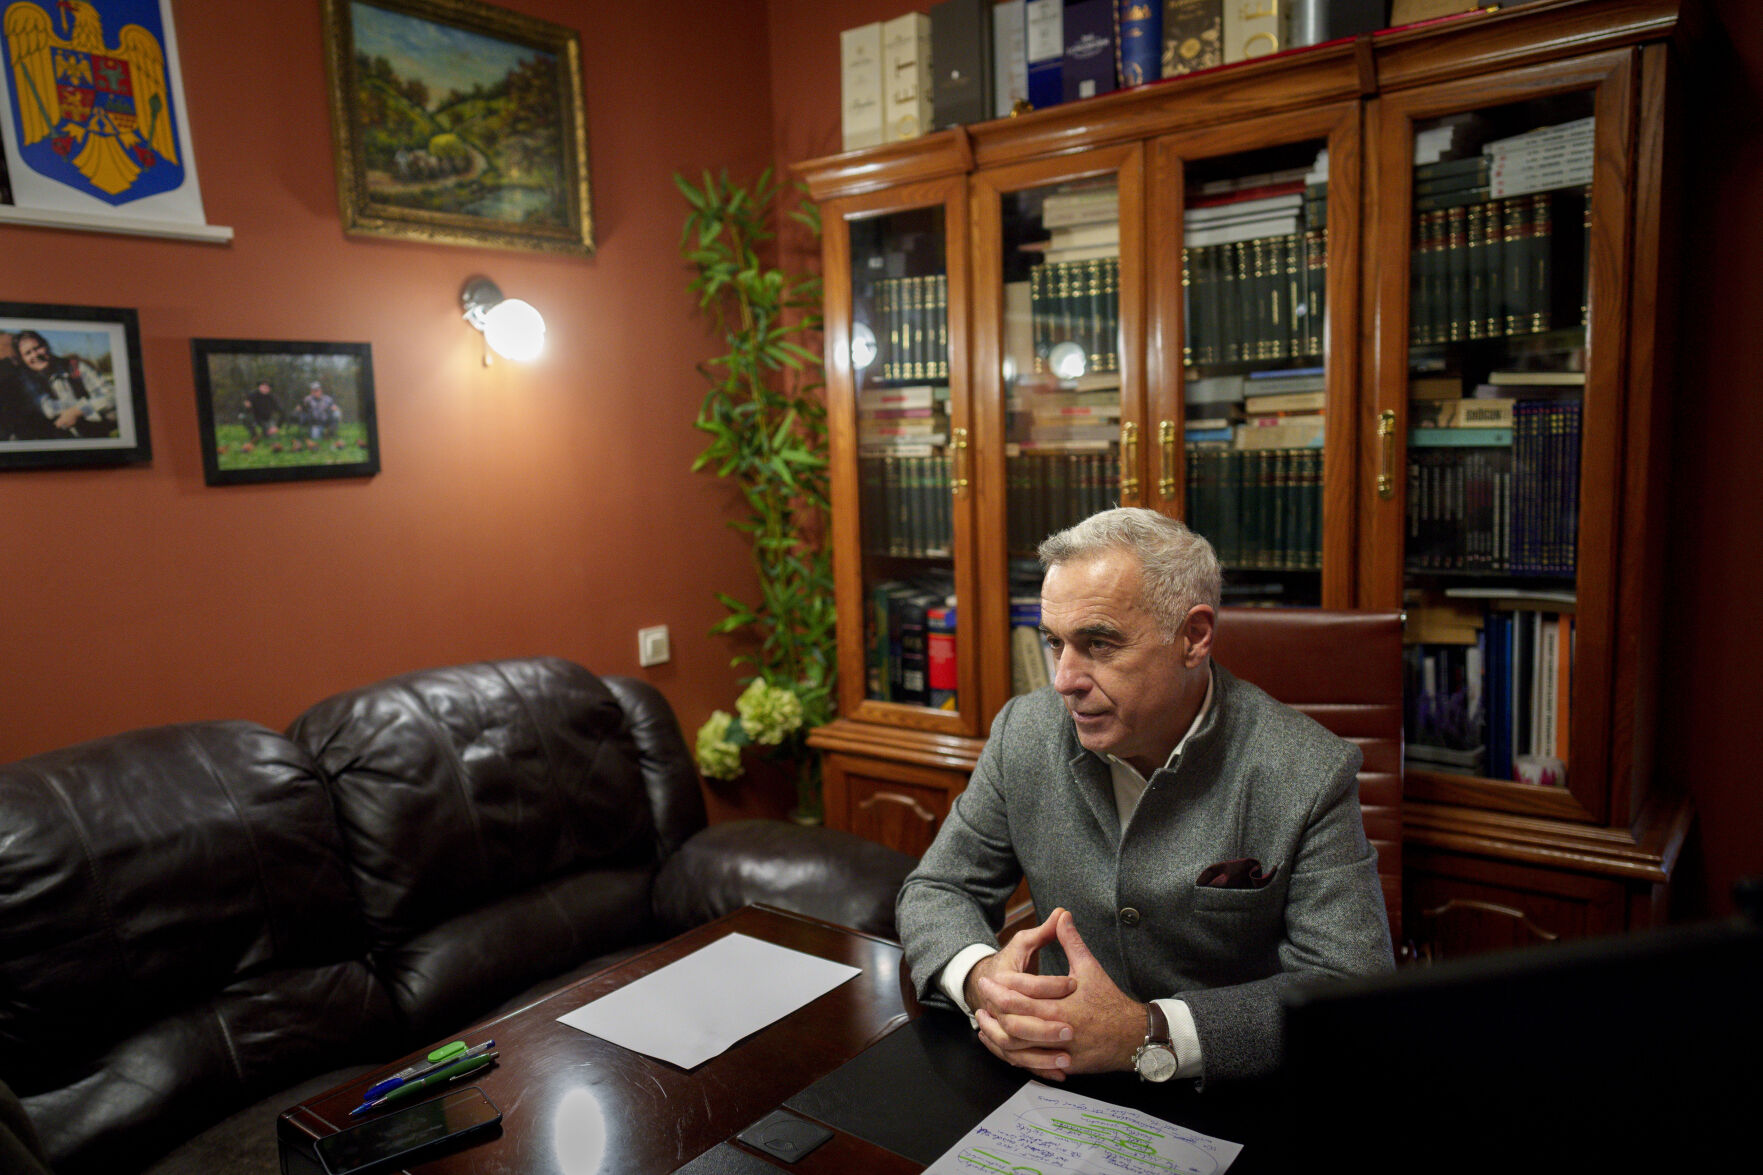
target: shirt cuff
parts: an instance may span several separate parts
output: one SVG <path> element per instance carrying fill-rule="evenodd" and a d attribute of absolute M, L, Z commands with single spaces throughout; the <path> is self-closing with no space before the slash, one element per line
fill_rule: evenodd
<path fill-rule="evenodd" d="M 964 998 L 964 985 L 969 972 L 980 960 L 997 953 L 997 948 L 983 943 L 975 943 L 961 950 L 945 966 L 940 973 L 938 984 L 944 995 L 969 1018 L 970 1027 L 977 1028 L 977 1021 Z M 1191 1032 L 1191 1017 L 1188 1026 Z"/>
<path fill-rule="evenodd" d="M 1199 1079 L 1203 1074 L 1203 1061 L 1199 1039 L 1190 1008 L 1183 1000 L 1172 998 L 1153 1000 L 1163 1012 L 1170 1030 L 1170 1038 L 1178 1060 L 1178 1067 L 1174 1077 Z"/>

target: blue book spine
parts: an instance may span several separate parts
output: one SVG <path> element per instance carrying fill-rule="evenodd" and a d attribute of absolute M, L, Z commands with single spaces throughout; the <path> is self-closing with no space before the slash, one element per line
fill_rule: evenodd
<path fill-rule="evenodd" d="M 1114 24 L 1114 0 L 1064 0 L 1064 33 L 1063 95 L 1066 101 L 1079 100 L 1110 92 L 1116 88 Z"/>
<path fill-rule="evenodd" d="M 1063 67 L 1064 55 L 1063 0 L 1027 0 L 1025 8 L 1025 34 L 1028 82 L 1028 97 L 1032 108 L 1042 109 L 1060 104 L 1063 100 Z"/>
<path fill-rule="evenodd" d="M 1137 86 L 1161 78 L 1162 38 L 1162 21 L 1161 0 L 1115 0 L 1117 18 L 1119 53 L 1118 72 L 1121 86 Z"/>

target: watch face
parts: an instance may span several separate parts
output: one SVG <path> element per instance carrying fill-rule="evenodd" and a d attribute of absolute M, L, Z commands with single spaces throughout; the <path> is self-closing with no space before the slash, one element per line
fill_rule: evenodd
<path fill-rule="evenodd" d="M 1169 1080 L 1175 1073 L 1178 1066 L 1177 1058 L 1168 1047 L 1160 1044 L 1152 1044 L 1140 1048 L 1134 1057 L 1134 1064 L 1137 1071 L 1144 1080 L 1152 1082 L 1163 1082 Z"/>

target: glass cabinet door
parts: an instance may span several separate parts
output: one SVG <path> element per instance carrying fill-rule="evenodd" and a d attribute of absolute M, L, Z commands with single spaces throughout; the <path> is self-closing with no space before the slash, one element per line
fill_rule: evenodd
<path fill-rule="evenodd" d="M 1158 141 L 1148 217 L 1151 261 L 1155 476 L 1152 504 L 1180 517 L 1212 542 L 1224 567 L 1226 604 L 1345 605 L 1351 600 L 1353 398 L 1358 144 L 1356 112 L 1347 106 L 1175 136 Z"/>
<path fill-rule="evenodd" d="M 1043 538 L 1096 512 L 1121 504 L 1140 504 L 1143 468 L 1141 241 L 1142 155 L 1136 146 L 978 172 L 972 180 L 976 230 L 974 400 L 982 502 L 989 524 L 981 527 L 981 588 L 988 647 L 1000 651 L 987 659 L 986 695 L 993 710 L 1006 698 L 1048 684 L 1051 662 L 1039 632 L 1040 565 L 1035 551 Z"/>
<path fill-rule="evenodd" d="M 961 316 L 949 313 L 961 274 L 961 184 L 943 184 L 947 201 L 907 206 L 835 201 L 823 219 L 847 265 L 829 267 L 829 311 L 828 322 L 830 427 L 834 446 L 835 526 L 842 522 L 860 541 L 841 548 L 837 575 L 840 604 L 841 712 L 874 721 L 968 734 L 975 728 L 974 644 L 968 630 L 959 553 L 969 531 L 964 507 L 969 474 L 964 388 L 959 371 Z"/>
<path fill-rule="evenodd" d="M 1384 600 L 1407 612 L 1406 766 L 1411 794 L 1576 817 L 1606 816 L 1609 739 L 1575 736 L 1578 725 L 1608 731 L 1616 560 L 1612 519 L 1620 492 L 1624 294 L 1618 281 L 1629 198 L 1632 59 L 1621 53 L 1387 98 L 1379 115 L 1380 191 L 1402 194 L 1383 227 L 1377 295 L 1389 309 L 1379 319 L 1376 378 L 1381 438 L 1371 576 Z"/>

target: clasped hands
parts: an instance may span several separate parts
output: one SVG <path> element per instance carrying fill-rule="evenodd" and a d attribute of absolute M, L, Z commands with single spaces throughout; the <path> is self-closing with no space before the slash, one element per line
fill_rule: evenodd
<path fill-rule="evenodd" d="M 1146 1006 L 1123 994 L 1082 940 L 1069 911 L 1057 907 L 1042 924 L 1014 935 L 998 952 L 977 962 L 965 978 L 963 995 L 977 1020 L 979 1041 L 996 1056 L 1045 1080 L 1063 1081 L 1066 1074 L 1130 1069 L 1132 1054 L 1145 1038 Z M 1037 972 L 1039 950 L 1056 940 L 1067 957 L 1070 974 L 1043 976 Z"/>

